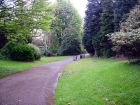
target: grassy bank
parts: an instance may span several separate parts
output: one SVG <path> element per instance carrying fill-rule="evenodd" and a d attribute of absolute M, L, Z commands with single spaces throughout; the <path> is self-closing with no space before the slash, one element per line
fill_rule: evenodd
<path fill-rule="evenodd" d="M 57 105 L 140 105 L 140 66 L 136 65 L 131 65 L 124 61 L 117 61 L 109 59 L 101 59 L 87 58 L 89 59 L 84 59 L 80 61 L 75 62 L 71 64 L 66 67 L 63 74 L 58 83 L 58 85 L 56 91 L 56 101 Z"/>
<path fill-rule="evenodd" d="M 43 64 L 56 61 L 62 60 L 68 57 L 42 57 L 41 60 L 33 62 L 19 62 L 7 60 L 0 60 L 0 78 L 7 76 L 11 74 L 23 71 L 29 69 L 29 68 L 37 66 Z"/>

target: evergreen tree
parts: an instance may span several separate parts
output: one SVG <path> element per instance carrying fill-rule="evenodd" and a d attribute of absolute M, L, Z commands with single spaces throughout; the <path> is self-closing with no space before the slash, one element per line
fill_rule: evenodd
<path fill-rule="evenodd" d="M 84 29 L 84 33 L 83 42 L 84 46 L 87 51 L 88 52 L 95 55 L 96 56 L 102 56 L 109 57 L 114 55 L 114 54 L 111 49 L 112 45 L 110 41 L 106 35 L 115 31 L 118 31 L 120 26 L 120 23 L 126 19 L 127 15 L 128 12 L 136 5 L 139 0 L 88 0 L 88 4 L 86 14 Z"/>
<path fill-rule="evenodd" d="M 4 1 L 5 0 L 1 0 L 0 3 L 0 7 L 1 7 Z"/>
<path fill-rule="evenodd" d="M 97 36 L 98 38 L 97 34 L 100 28 L 99 21 L 100 23 L 100 11 L 101 13 L 100 2 L 97 0 L 88 0 L 88 3 L 86 13 L 84 28 L 84 33 L 83 42 L 84 46 L 88 53 L 89 52 L 91 54 L 93 54 L 97 52 L 96 50 L 98 49 L 98 45 L 97 43 L 98 39 Z"/>
<path fill-rule="evenodd" d="M 111 44 L 108 39 L 106 35 L 110 33 L 114 32 L 114 16 L 113 5 L 113 1 L 111 0 L 102 0 L 101 3 L 102 11 L 100 19 L 100 30 L 98 34 L 100 41 L 99 40 L 100 46 L 100 56 L 104 56 L 107 57 L 112 56 L 111 45 Z"/>
<path fill-rule="evenodd" d="M 127 17 L 127 13 L 129 13 L 132 8 L 137 4 L 138 0 L 115 0 L 115 2 L 114 7 L 115 5 L 114 15 L 115 29 L 115 31 L 119 31 L 120 29 L 120 23 L 126 19 Z"/>

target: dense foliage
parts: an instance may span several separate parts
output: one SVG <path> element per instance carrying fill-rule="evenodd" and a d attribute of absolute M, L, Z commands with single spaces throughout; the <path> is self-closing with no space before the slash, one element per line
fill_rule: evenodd
<path fill-rule="evenodd" d="M 39 60 L 41 57 L 41 53 L 40 49 L 36 46 L 32 44 L 30 44 L 28 45 L 34 49 L 34 54 L 35 60 Z"/>
<path fill-rule="evenodd" d="M 11 59 L 18 61 L 34 61 L 35 59 L 35 55 L 34 57 L 35 53 L 34 55 L 34 50 L 31 46 L 20 44 L 18 44 L 14 46 L 10 52 L 11 52 L 10 55 Z"/>
<path fill-rule="evenodd" d="M 115 0 L 115 2 L 114 6 L 115 4 L 114 9 L 114 19 L 115 31 L 119 31 L 120 30 L 120 26 L 121 22 L 123 22 L 127 17 L 128 16 L 127 13 L 129 13 L 131 9 L 135 6 L 135 3 L 136 5 L 139 0 Z"/>
<path fill-rule="evenodd" d="M 7 47 L 6 43 L 13 42 L 21 44 L 27 44 L 32 42 L 32 38 L 35 37 L 36 33 L 37 30 L 41 30 L 46 32 L 50 30 L 50 25 L 52 21 L 53 12 L 52 5 L 47 1 L 49 0 L 34 0 L 30 1 L 20 0 L 14 0 L 10 1 L 8 0 L 4 0 L 0 2 L 0 43 L 0 48 L 4 49 Z M 32 46 L 35 49 L 34 52 L 36 55 L 36 59 L 40 59 L 40 56 L 39 49 L 36 48 Z M 4 55 L 6 55 L 8 59 L 9 58 L 8 53 Z M 21 55 L 21 60 L 24 59 Z M 29 56 L 31 55 L 28 52 Z M 19 59 L 18 57 L 17 61 Z M 45 38 L 44 41 L 46 40 Z M 16 56 L 16 51 L 15 54 Z M 23 48 L 24 50 L 24 47 Z"/>
<path fill-rule="evenodd" d="M 13 42 L 9 42 L 1 49 L 0 50 L 1 58 L 6 59 L 12 58 L 11 57 L 11 52 L 13 48 L 16 44 Z"/>
<path fill-rule="evenodd" d="M 129 59 L 133 59 L 140 58 L 140 52 L 139 54 L 140 50 L 140 29 L 135 29 L 137 30 L 133 30 L 130 32 L 118 32 L 114 33 L 111 35 L 111 39 L 114 45 L 115 45 L 113 49 L 118 52 L 118 53 L 123 54 L 129 58 Z"/>
<path fill-rule="evenodd" d="M 100 26 L 99 28 L 100 16 L 101 9 L 100 7 L 100 3 L 96 0 L 92 0 L 94 1 L 89 0 L 88 3 L 89 1 L 87 8 L 85 21 L 84 28 L 84 32 L 83 43 L 85 48 L 88 52 L 93 54 L 95 50 L 95 55 L 97 55 L 97 53 L 96 53 L 98 49 L 99 44 L 98 43 L 97 33 L 99 32 Z M 93 38 L 93 37 L 97 37 L 94 39 Z M 93 39 L 94 41 L 92 42 Z"/>
<path fill-rule="evenodd" d="M 127 32 L 133 30 L 131 29 L 136 29 L 140 28 L 140 5 L 137 5 L 134 9 L 130 10 L 132 11 L 130 12 L 128 17 L 126 21 L 125 21 L 120 24 L 121 30 L 122 31 Z"/>
<path fill-rule="evenodd" d="M 48 54 L 55 55 L 59 54 L 64 55 L 68 55 L 79 54 L 81 51 L 81 46 L 82 26 L 82 20 L 79 15 L 77 11 L 73 6 L 69 0 L 57 0 L 55 4 L 50 4 L 52 3 L 47 0 L 33 0 L 29 1 L 23 0 L 11 0 L 13 1 L 6 0 L 2 0 L 0 3 L 0 39 L 1 43 L 0 44 L 0 48 L 2 48 L 1 53 L 2 56 L 5 49 L 6 47 L 7 49 L 7 42 L 9 46 L 9 42 L 22 44 L 26 45 L 29 44 L 29 46 L 34 48 L 35 58 L 36 59 L 40 59 L 40 53 L 39 49 L 28 43 L 32 43 L 39 46 L 44 51 L 43 54 L 48 55 Z M 7 51 L 7 53 L 6 54 L 5 54 L 6 58 L 10 58 Z M 74 42 L 76 45 L 75 47 L 73 44 Z M 19 52 L 14 52 L 17 53 Z"/>
<path fill-rule="evenodd" d="M 114 45 L 113 49 L 119 53 L 124 54 L 127 58 L 128 56 L 129 60 L 139 60 L 140 58 L 140 6 L 136 6 L 134 9 L 132 9 L 127 20 L 125 22 L 121 23 L 121 31 L 116 33 L 111 34 L 110 38 Z"/>
<path fill-rule="evenodd" d="M 46 0 L 33 0 L 32 2 L 21 0 L 14 0 L 10 2 L 11 1 L 4 0 L 4 2 L 2 6 L 1 7 L 1 17 L 0 19 L 1 27 L 5 28 L 3 32 L 4 34 L 8 40 L 9 41 L 19 42 L 22 43 L 26 43 L 30 42 L 29 40 L 34 34 L 34 30 L 37 29 L 42 29 L 46 31 L 46 27 L 48 29 L 50 21 L 50 7 Z M 29 6 L 30 5 L 32 6 Z"/>
<path fill-rule="evenodd" d="M 36 46 L 31 44 L 27 45 L 28 44 L 23 44 L 10 42 L 8 43 L 2 48 L 0 52 L 1 52 L 1 57 L 3 57 L 5 59 L 10 59 L 20 61 L 30 61 L 39 60 L 41 57 L 40 49 Z"/>
<path fill-rule="evenodd" d="M 72 55 L 76 53 L 78 50 L 78 53 L 81 49 L 81 45 L 79 39 L 80 39 L 82 32 L 81 34 L 82 30 L 81 32 L 82 26 L 82 22 L 80 17 L 78 13 L 72 5 L 69 0 L 57 0 L 56 8 L 55 13 L 55 18 L 52 23 L 52 35 L 53 33 L 52 43 L 50 47 L 50 50 L 55 50 L 53 51 L 62 55 L 65 54 L 63 55 Z M 71 43 L 74 42 L 78 43 L 77 46 L 75 46 Z M 78 40 L 75 40 L 75 38 L 78 39 Z M 66 41 L 70 40 L 69 41 L 69 42 Z M 66 51 L 67 50 L 68 50 L 70 51 Z M 71 33 L 70 31 L 71 29 Z M 67 54 L 65 53 L 67 52 Z M 75 49 L 76 48 L 78 49 Z"/>
<path fill-rule="evenodd" d="M 99 56 L 103 56 L 108 57 L 112 56 L 113 53 L 110 48 L 111 48 L 112 44 L 109 42 L 107 37 L 105 36 L 106 34 L 114 32 L 114 22 L 113 18 L 114 20 L 113 5 L 113 1 L 111 0 L 102 0 L 101 3 L 102 10 L 100 20 L 100 29 L 98 33 L 98 38 L 100 39 L 98 39 L 100 44 L 99 49 Z M 94 40 L 93 41 L 94 43 Z"/>
<path fill-rule="evenodd" d="M 139 0 L 101 0 L 88 0 L 88 3 L 86 13 L 84 28 L 84 33 L 83 42 L 84 46 L 87 51 L 95 56 L 99 56 L 110 57 L 115 55 L 115 51 L 114 53 L 111 49 L 113 45 L 106 35 L 107 34 L 115 32 L 119 30 L 121 26 L 119 25 L 127 19 L 128 15 L 127 13 L 129 13 L 132 8 L 137 4 Z M 127 23 L 126 25 L 122 25 L 123 27 L 128 25 Z"/>
<path fill-rule="evenodd" d="M 78 36 L 78 34 L 74 28 L 68 27 L 70 28 L 65 29 L 63 35 L 63 39 L 65 40 L 62 40 L 62 43 L 60 47 L 60 52 L 61 50 L 60 54 L 65 55 L 77 55 L 81 53 L 80 39 L 76 36 Z"/>

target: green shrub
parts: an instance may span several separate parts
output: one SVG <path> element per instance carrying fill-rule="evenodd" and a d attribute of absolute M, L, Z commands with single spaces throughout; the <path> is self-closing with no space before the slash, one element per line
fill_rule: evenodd
<path fill-rule="evenodd" d="M 35 45 L 31 44 L 28 45 L 34 49 L 34 54 L 35 60 L 39 60 L 41 57 L 41 52 L 39 48 Z"/>
<path fill-rule="evenodd" d="M 11 54 L 11 52 L 13 48 L 16 44 L 12 42 L 8 42 L 0 51 L 0 54 L 1 58 L 7 59 L 10 58 Z"/>
<path fill-rule="evenodd" d="M 7 43 L 0 51 L 0 59 L 10 59 L 20 61 L 30 61 L 39 60 L 41 57 L 40 49 L 36 46 L 31 44 L 27 45 L 28 44 L 19 44 L 11 42 Z"/>
<path fill-rule="evenodd" d="M 113 50 L 120 54 L 122 54 L 126 56 L 129 60 L 133 60 L 138 59 L 139 61 L 140 57 L 140 28 L 138 29 L 134 29 L 130 32 L 117 32 L 110 35 L 110 38 L 113 43 L 113 46 L 114 44 Z"/>
<path fill-rule="evenodd" d="M 28 45 L 18 44 L 16 44 L 12 49 L 10 52 L 10 58 L 17 61 L 34 61 L 35 59 L 35 55 L 34 57 L 35 53 L 34 48 Z"/>

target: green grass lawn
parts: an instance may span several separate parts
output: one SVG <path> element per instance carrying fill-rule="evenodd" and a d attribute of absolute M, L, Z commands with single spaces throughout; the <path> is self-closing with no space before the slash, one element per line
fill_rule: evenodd
<path fill-rule="evenodd" d="M 43 64 L 55 61 L 64 60 L 62 59 L 68 58 L 66 56 L 62 57 L 64 56 L 60 57 L 42 57 L 41 60 L 33 62 L 21 62 L 6 60 L 0 60 L 0 78 L 7 76 L 11 74 L 19 72 L 24 71 L 32 67 L 33 67 Z"/>
<path fill-rule="evenodd" d="M 127 62 L 108 59 L 102 59 L 88 58 L 73 63 L 67 66 L 64 71 L 62 76 L 59 81 L 58 84 L 56 91 L 56 104 L 59 105 L 140 105 L 140 66 L 136 65 L 128 64 Z"/>

